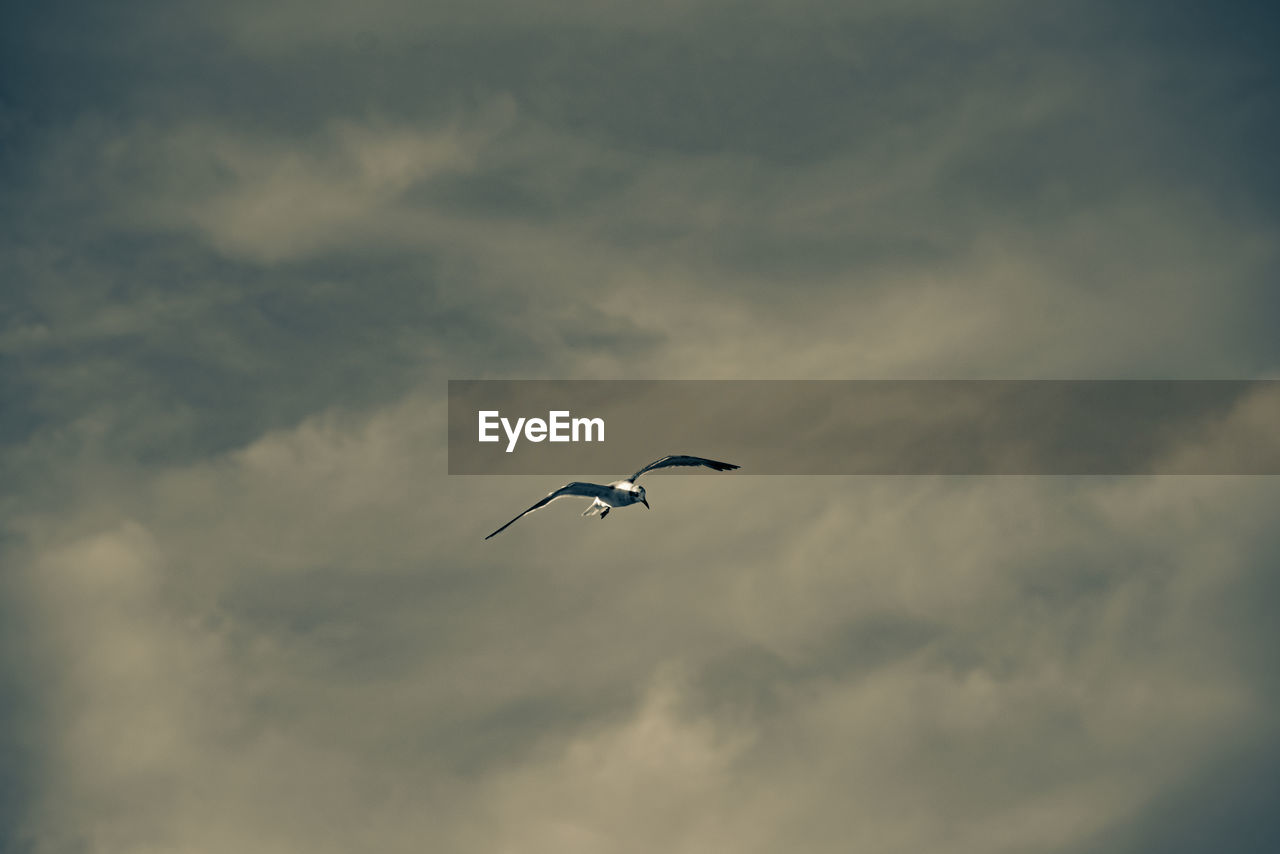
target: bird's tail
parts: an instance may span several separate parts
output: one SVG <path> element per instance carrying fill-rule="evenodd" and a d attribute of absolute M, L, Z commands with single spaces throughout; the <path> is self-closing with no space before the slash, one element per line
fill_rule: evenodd
<path fill-rule="evenodd" d="M 600 513 L 604 509 L 604 505 L 598 501 L 593 501 L 582 514 L 582 516 L 587 517 L 594 516 Z"/>

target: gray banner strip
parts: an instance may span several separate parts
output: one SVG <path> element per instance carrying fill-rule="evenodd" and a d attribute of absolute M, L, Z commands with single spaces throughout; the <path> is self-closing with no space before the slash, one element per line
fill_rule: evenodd
<path fill-rule="evenodd" d="M 1280 474 L 1280 381 L 593 381 L 467 380 L 449 382 L 449 474 L 625 475 L 666 454 L 692 454 L 740 464 L 743 474 L 1015 475 Z"/>

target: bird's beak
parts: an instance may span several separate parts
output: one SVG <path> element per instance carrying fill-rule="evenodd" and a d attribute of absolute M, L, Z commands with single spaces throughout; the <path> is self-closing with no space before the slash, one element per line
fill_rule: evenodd
<path fill-rule="evenodd" d="M 651 509 L 649 504 L 645 498 L 642 498 L 641 501 L 647 509 Z"/>

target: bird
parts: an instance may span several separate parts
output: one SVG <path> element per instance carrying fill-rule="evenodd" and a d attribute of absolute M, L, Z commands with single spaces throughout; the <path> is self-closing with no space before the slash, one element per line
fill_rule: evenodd
<path fill-rule="evenodd" d="M 640 476 L 652 470 L 670 467 L 707 467 L 717 471 L 727 471 L 739 469 L 738 465 L 695 456 L 683 455 L 668 455 L 643 467 L 628 478 L 605 485 L 585 482 L 571 482 L 551 492 L 545 497 L 487 536 L 487 541 L 527 514 L 539 509 L 560 498 L 571 497 L 588 497 L 594 499 L 583 513 L 584 517 L 598 515 L 603 520 L 613 508 L 642 503 L 647 509 L 651 509 L 646 496 L 645 488 L 634 483 Z"/>

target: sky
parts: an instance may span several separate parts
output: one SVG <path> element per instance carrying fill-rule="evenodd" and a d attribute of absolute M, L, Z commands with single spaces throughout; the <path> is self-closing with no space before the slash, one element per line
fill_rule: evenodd
<path fill-rule="evenodd" d="M 813 0 L 786 2 L 548 0 L 160 3 L 32 3 L 8 11 L 0 48 L 0 852 L 596 852 L 1264 852 L 1280 847 L 1277 621 L 1280 486 L 1270 477 L 764 477 L 655 473 L 647 486 L 654 508 L 586 522 L 561 502 L 484 543 L 483 536 L 556 484 L 536 477 L 447 477 L 445 385 L 451 379 L 1253 379 L 1279 376 L 1277 15 L 1262 3 Z"/>

